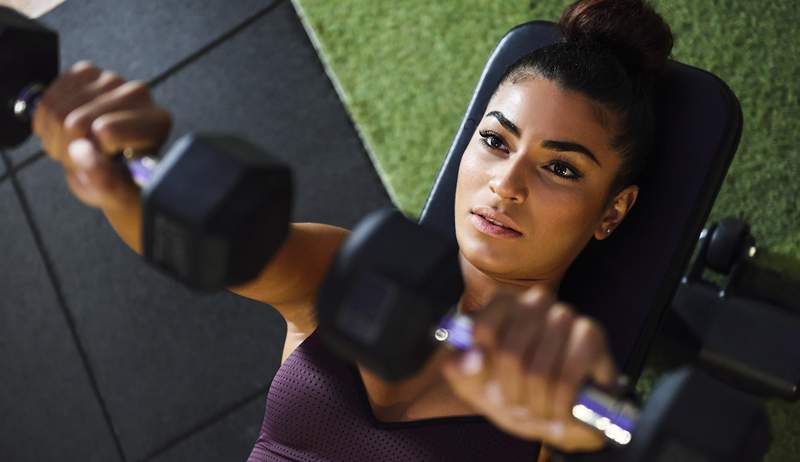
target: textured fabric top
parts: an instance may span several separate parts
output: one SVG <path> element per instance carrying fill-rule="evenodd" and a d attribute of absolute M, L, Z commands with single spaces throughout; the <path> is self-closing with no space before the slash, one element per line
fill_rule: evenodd
<path fill-rule="evenodd" d="M 356 364 L 339 359 L 323 345 L 315 330 L 287 359 L 275 375 L 267 397 L 266 410 L 260 435 L 247 462 L 288 461 L 318 462 L 327 461 L 517 461 L 534 462 L 537 458 L 540 443 L 523 440 L 502 432 L 481 416 L 461 416 L 426 419 L 409 422 L 385 422 L 377 420 L 372 413 L 365 388 Z"/>

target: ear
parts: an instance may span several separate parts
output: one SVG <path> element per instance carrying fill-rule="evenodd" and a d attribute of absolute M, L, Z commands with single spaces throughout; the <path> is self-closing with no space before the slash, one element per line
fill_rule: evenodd
<path fill-rule="evenodd" d="M 605 239 L 611 235 L 616 227 L 620 225 L 623 220 L 635 203 L 639 192 L 639 187 L 636 185 L 630 185 L 618 193 L 616 195 L 606 210 L 598 227 L 594 232 L 594 236 L 597 240 L 601 240 Z"/>

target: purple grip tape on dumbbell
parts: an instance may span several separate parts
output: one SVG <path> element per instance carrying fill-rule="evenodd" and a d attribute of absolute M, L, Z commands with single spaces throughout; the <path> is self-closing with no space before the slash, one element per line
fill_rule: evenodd
<path fill-rule="evenodd" d="M 592 397 L 589 393 L 584 391 L 578 394 L 577 404 L 581 404 L 598 414 L 608 418 L 612 422 L 624 430 L 632 432 L 636 424 L 630 419 L 623 415 L 618 411 L 611 409 Z"/>
<path fill-rule="evenodd" d="M 126 160 L 126 164 L 133 178 L 134 182 L 141 186 L 150 182 L 154 170 L 152 168 L 145 165 L 146 159 L 136 158 Z"/>
<path fill-rule="evenodd" d="M 474 344 L 473 339 L 472 320 L 463 315 L 459 314 L 445 316 L 438 326 L 447 330 L 448 334 L 445 342 L 462 351 L 470 349 Z M 576 403 L 584 406 L 599 415 L 608 418 L 610 422 L 616 425 L 627 432 L 632 432 L 635 426 L 635 422 L 616 410 L 610 408 L 603 403 L 599 397 L 596 399 L 593 395 L 590 389 L 585 388 L 579 391 Z M 600 392 L 594 391 L 595 395 Z"/>
<path fill-rule="evenodd" d="M 462 315 L 456 315 L 454 316 L 446 316 L 440 324 L 440 327 L 446 329 L 448 332 L 447 342 L 453 346 L 460 350 L 466 350 L 472 347 L 473 343 L 471 320 L 470 320 Z"/>

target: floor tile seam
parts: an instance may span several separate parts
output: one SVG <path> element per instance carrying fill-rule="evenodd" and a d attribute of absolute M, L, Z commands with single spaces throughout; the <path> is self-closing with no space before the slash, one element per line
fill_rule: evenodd
<path fill-rule="evenodd" d="M 9 177 L 10 177 L 11 165 L 10 159 L 6 156 L 5 150 L 0 149 L 0 162 L 5 165 L 5 170 L 0 176 L 0 184 Z"/>
<path fill-rule="evenodd" d="M 45 151 L 39 150 L 34 154 L 28 157 L 22 161 L 17 164 L 12 164 L 9 160 L 9 165 L 7 168 L 7 172 L 2 176 L 0 176 L 0 181 L 7 178 L 11 176 L 12 172 L 15 175 L 23 170 L 28 167 L 34 164 L 43 158 L 47 157 Z"/>
<path fill-rule="evenodd" d="M 267 6 L 256 12 L 232 28 L 169 67 L 154 77 L 147 81 L 148 86 L 153 89 L 188 66 L 194 63 L 202 57 L 235 36 L 242 32 L 254 23 L 271 12 L 279 6 L 289 0 L 275 0 Z M 0 177 L 0 182 L 8 177 L 11 171 L 18 172 L 35 163 L 46 156 L 44 151 L 40 150 L 36 153 L 12 168 Z"/>
<path fill-rule="evenodd" d="M 39 253 L 49 280 L 55 293 L 57 302 L 81 361 L 88 378 L 93 393 L 100 407 L 106 424 L 109 430 L 117 452 L 122 462 L 127 460 L 124 453 L 119 435 L 102 394 L 88 356 L 77 330 L 77 325 L 67 304 L 60 281 L 57 276 L 52 260 L 46 248 L 40 231 L 36 223 L 25 193 L 14 170 L 10 170 L 8 176 L 14 190 L 37 249 Z M 6 154 L 2 153 L 3 160 L 8 167 L 10 160 Z"/>
<path fill-rule="evenodd" d="M 215 424 L 223 420 L 253 402 L 264 398 L 269 388 L 269 383 L 254 393 L 247 395 L 241 399 L 234 402 L 212 415 L 207 419 L 200 422 L 170 440 L 137 462 L 150 462 L 154 460 L 194 436 L 201 433 Z"/>
<path fill-rule="evenodd" d="M 284 3 L 289 0 L 275 0 L 265 7 L 259 10 L 235 26 L 214 39 L 171 66 L 161 73 L 148 81 L 148 86 L 154 88 L 210 52 L 242 32 L 260 19 L 268 14 Z"/>

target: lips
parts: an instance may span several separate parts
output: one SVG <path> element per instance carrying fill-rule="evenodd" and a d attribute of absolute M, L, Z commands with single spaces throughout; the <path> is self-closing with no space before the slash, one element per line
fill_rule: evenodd
<path fill-rule="evenodd" d="M 520 228 L 511 217 L 490 207 L 484 206 L 478 206 L 471 209 L 471 213 L 478 215 L 488 222 L 492 224 L 515 232 L 521 234 Z"/>
<path fill-rule="evenodd" d="M 476 207 L 471 210 L 470 217 L 470 222 L 476 230 L 483 234 L 496 239 L 515 239 L 520 238 L 524 235 L 520 231 L 518 226 L 509 216 L 490 207 Z"/>

